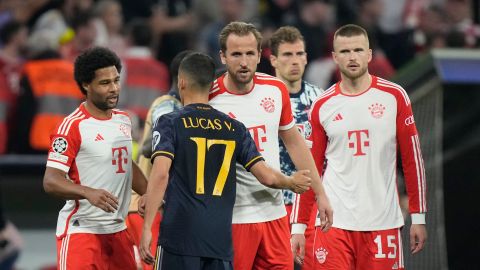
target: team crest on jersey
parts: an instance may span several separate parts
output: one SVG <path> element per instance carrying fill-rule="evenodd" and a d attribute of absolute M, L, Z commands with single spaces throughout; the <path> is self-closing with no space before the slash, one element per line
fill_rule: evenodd
<path fill-rule="evenodd" d="M 272 98 L 268 97 L 263 99 L 262 100 L 260 104 L 264 109 L 265 111 L 269 113 L 273 113 L 275 111 L 275 107 L 274 100 Z"/>
<path fill-rule="evenodd" d="M 373 117 L 379 119 L 377 118 L 381 118 L 384 114 L 384 112 L 386 108 L 382 104 L 376 103 L 374 104 L 373 104 L 368 108 L 370 111 Z"/>
<path fill-rule="evenodd" d="M 68 147 L 68 143 L 66 139 L 62 137 L 58 137 L 53 141 L 52 146 L 53 151 L 60 154 L 64 153 L 67 149 Z"/>
<path fill-rule="evenodd" d="M 315 256 L 319 263 L 321 264 L 325 263 L 325 262 L 327 258 L 328 252 L 325 248 L 321 247 L 315 250 Z"/>
<path fill-rule="evenodd" d="M 119 130 L 120 128 L 120 130 L 125 136 L 130 138 L 131 136 L 131 128 L 128 126 L 124 124 L 120 124 Z"/>

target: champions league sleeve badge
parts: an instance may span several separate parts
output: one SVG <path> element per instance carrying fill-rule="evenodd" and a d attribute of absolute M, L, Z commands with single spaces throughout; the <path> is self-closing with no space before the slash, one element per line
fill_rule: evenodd
<path fill-rule="evenodd" d="M 68 147 L 68 143 L 66 139 L 62 137 L 58 137 L 53 141 L 52 148 L 54 152 L 61 154 L 65 152 L 66 151 Z"/>

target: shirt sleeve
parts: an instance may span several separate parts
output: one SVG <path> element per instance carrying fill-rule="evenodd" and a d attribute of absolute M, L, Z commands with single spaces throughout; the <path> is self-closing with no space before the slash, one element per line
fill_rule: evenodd
<path fill-rule="evenodd" d="M 290 99 L 288 91 L 285 85 L 283 84 L 279 88 L 281 92 L 282 104 L 282 110 L 280 120 L 279 129 L 282 130 L 287 130 L 291 128 L 295 125 L 295 122 L 292 111 Z"/>
<path fill-rule="evenodd" d="M 397 97 L 397 131 L 396 129 L 398 143 L 401 156 L 402 167 L 405 179 L 407 192 L 409 199 L 409 209 L 410 213 L 424 213 L 427 211 L 426 196 L 426 184 L 424 164 L 417 129 L 415 123 L 410 101 L 407 96 L 405 97 Z"/>
<path fill-rule="evenodd" d="M 322 176 L 325 158 L 325 153 L 327 141 L 327 137 L 323 127 L 320 122 L 319 113 L 319 107 L 313 106 L 309 115 L 309 123 L 311 126 L 311 132 L 307 134 L 307 144 L 311 145 L 311 150 L 319 175 Z M 315 195 L 312 189 L 302 194 L 297 194 L 296 197 L 291 216 L 292 223 L 308 224 L 311 215 L 311 211 L 315 202 Z"/>
<path fill-rule="evenodd" d="M 253 165 L 258 162 L 264 160 L 264 159 L 258 151 L 254 141 L 247 129 L 243 124 L 237 121 L 239 130 L 240 138 L 238 142 L 239 147 L 238 151 L 237 162 L 243 165 L 246 170 L 250 170 Z"/>
<path fill-rule="evenodd" d="M 79 121 L 71 123 L 71 127 L 66 131 L 57 127 L 56 132 L 51 134 L 50 138 L 51 144 L 48 153 L 47 163 L 46 166 L 58 169 L 68 173 L 72 164 L 77 156 L 80 147 L 81 141 L 81 136 L 79 130 Z"/>
<path fill-rule="evenodd" d="M 151 162 L 153 163 L 155 157 L 160 156 L 165 156 L 173 160 L 175 155 L 175 136 L 173 118 L 169 115 L 163 115 L 156 121 L 152 131 L 152 153 Z"/>

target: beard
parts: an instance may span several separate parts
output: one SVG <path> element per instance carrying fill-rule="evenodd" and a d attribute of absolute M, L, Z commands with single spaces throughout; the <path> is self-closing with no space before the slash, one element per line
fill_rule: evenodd
<path fill-rule="evenodd" d="M 351 80 L 355 80 L 366 74 L 368 70 L 368 66 L 363 66 L 365 67 L 362 67 L 358 70 L 356 72 L 352 72 L 346 68 L 340 68 L 340 71 L 342 75 Z"/>
<path fill-rule="evenodd" d="M 118 103 L 119 98 L 118 96 L 114 103 L 108 99 L 110 97 L 103 99 L 99 96 L 93 96 L 92 99 L 92 103 L 99 109 L 103 111 L 111 110 L 112 109 L 116 108 Z"/>
<path fill-rule="evenodd" d="M 249 74 L 247 75 L 245 75 L 239 71 L 236 71 L 236 72 L 230 69 L 227 69 L 228 73 L 228 74 L 233 81 L 237 84 L 246 84 L 252 81 L 255 71 L 249 70 L 248 69 Z"/>

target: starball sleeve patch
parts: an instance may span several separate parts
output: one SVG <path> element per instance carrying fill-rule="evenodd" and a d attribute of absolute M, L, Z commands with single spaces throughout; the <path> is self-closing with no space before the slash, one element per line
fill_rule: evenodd
<path fill-rule="evenodd" d="M 62 137 L 58 137 L 53 141 L 52 146 L 53 151 L 60 154 L 64 153 L 67 149 L 68 147 L 68 143 L 66 139 Z"/>

